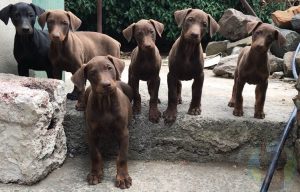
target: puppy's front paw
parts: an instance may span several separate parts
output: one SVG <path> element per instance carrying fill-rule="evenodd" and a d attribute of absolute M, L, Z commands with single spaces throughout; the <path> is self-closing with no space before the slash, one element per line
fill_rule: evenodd
<path fill-rule="evenodd" d="M 127 174 L 117 174 L 116 179 L 116 185 L 115 183 L 116 187 L 117 187 L 121 189 L 131 188 L 129 187 L 132 185 L 132 181 L 131 177 Z"/>
<path fill-rule="evenodd" d="M 174 110 L 167 109 L 163 114 L 163 116 L 165 124 L 171 124 L 175 122 L 177 114 L 177 112 L 178 111 Z"/>
<path fill-rule="evenodd" d="M 201 110 L 200 107 L 196 107 L 192 108 L 190 107 L 188 111 L 188 114 L 191 115 L 200 115 L 201 114 Z"/>
<path fill-rule="evenodd" d="M 150 107 L 149 112 L 149 121 L 151 121 L 153 123 L 158 123 L 161 116 L 161 112 L 156 108 L 151 109 Z"/>
<path fill-rule="evenodd" d="M 102 174 L 101 173 L 97 174 L 93 173 L 89 173 L 87 177 L 87 182 L 88 180 L 89 185 L 95 185 L 101 182 L 102 176 Z"/>
<path fill-rule="evenodd" d="M 239 116 L 237 117 L 243 116 L 243 110 L 235 109 L 234 108 L 233 115 L 235 116 Z"/>
<path fill-rule="evenodd" d="M 255 112 L 254 117 L 255 118 L 260 119 L 264 119 L 265 117 L 265 113 L 263 112 Z"/>

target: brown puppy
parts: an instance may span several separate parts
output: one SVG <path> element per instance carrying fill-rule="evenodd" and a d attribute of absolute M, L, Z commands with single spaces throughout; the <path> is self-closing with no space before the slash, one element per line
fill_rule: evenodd
<path fill-rule="evenodd" d="M 255 110 L 254 117 L 260 119 L 266 118 L 263 110 L 265 101 L 266 93 L 268 85 L 269 70 L 268 57 L 268 51 L 273 41 L 277 40 L 280 45 L 284 44 L 286 40 L 281 34 L 278 30 L 274 29 L 272 25 L 260 22 L 249 22 L 247 25 L 248 32 L 253 34 L 252 37 L 252 45 L 244 48 L 240 54 L 238 58 L 237 69 L 236 67 L 234 78 L 234 84 L 232 93 L 232 97 L 227 106 L 234 107 L 233 115 L 238 116 L 243 116 L 243 100 L 242 93 L 245 83 L 256 84 L 255 95 L 256 95 Z"/>
<path fill-rule="evenodd" d="M 50 60 L 53 66 L 54 79 L 55 78 L 61 79 L 63 69 L 64 70 L 70 72 L 73 74 L 81 67 L 83 63 L 86 63 L 94 57 L 97 56 L 111 55 L 116 57 L 120 57 L 120 43 L 108 36 L 100 33 L 92 32 L 74 32 L 79 28 L 81 24 L 81 20 L 71 13 L 61 10 L 54 10 L 52 11 L 48 11 L 44 13 L 40 16 L 38 21 L 42 28 L 44 28 L 46 21 L 48 28 L 51 41 L 49 54 Z M 84 110 L 83 99 L 83 92 L 78 92 L 75 86 L 72 93 L 67 95 L 68 99 L 74 100 L 78 99 L 78 102 L 76 106 L 77 110 Z"/>
<path fill-rule="evenodd" d="M 160 84 L 160 80 L 159 73 L 161 66 L 161 57 L 158 49 L 155 44 L 156 36 L 157 35 L 161 37 L 164 28 L 163 24 L 157 21 L 151 19 L 149 20 L 144 20 L 144 19 L 132 24 L 123 31 L 124 37 L 130 42 L 134 38 L 138 45 L 133 51 L 131 57 L 131 63 L 129 67 L 129 78 L 128 84 L 132 87 L 134 96 L 133 99 L 133 113 L 138 115 L 141 111 L 141 98 L 139 92 L 139 80 L 147 81 L 148 87 L 148 91 L 150 95 L 149 110 L 149 120 L 154 123 L 158 123 L 160 118 L 161 114 L 157 107 L 158 101 L 158 93 Z"/>
<path fill-rule="evenodd" d="M 117 80 L 120 79 L 120 75 L 125 66 L 124 62 L 117 58 L 110 56 L 96 56 L 85 65 L 84 65 L 73 75 L 72 80 L 79 90 L 84 90 L 85 81 L 88 79 L 91 85 L 85 93 L 86 107 L 86 117 L 90 155 L 92 163 L 91 170 L 87 177 L 88 183 L 92 185 L 98 184 L 101 180 L 103 173 L 103 164 L 101 154 L 97 146 L 100 136 L 103 135 L 114 134 L 120 146 L 117 162 L 116 186 L 123 189 L 131 187 L 132 180 L 128 173 L 127 161 L 129 137 L 128 129 L 128 125 L 131 119 L 132 111 L 130 101 L 117 84 Z"/>
<path fill-rule="evenodd" d="M 204 78 L 203 68 L 204 62 L 202 47 L 200 42 L 203 36 L 207 33 L 211 36 L 218 31 L 219 27 L 217 23 L 212 17 L 201 10 L 188 8 L 190 9 L 186 9 L 177 11 L 174 14 L 176 22 L 182 29 L 181 35 L 172 46 L 169 56 L 168 90 L 168 106 L 164 114 L 165 123 L 172 123 L 176 120 L 177 112 L 177 104 L 181 102 L 181 84 L 180 80 L 189 80 L 194 79 L 192 87 L 192 100 L 187 114 L 194 115 L 201 115 L 201 101 L 202 89 Z"/>

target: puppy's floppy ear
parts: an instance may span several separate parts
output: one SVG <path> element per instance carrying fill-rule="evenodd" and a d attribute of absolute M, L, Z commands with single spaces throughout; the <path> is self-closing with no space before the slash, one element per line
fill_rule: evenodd
<path fill-rule="evenodd" d="M 192 10 L 192 8 L 187 8 L 189 9 L 178 10 L 174 12 L 174 14 L 175 20 L 179 28 L 180 27 L 181 27 L 186 17 Z"/>
<path fill-rule="evenodd" d="M 164 25 L 161 23 L 155 20 L 151 19 L 149 20 L 154 27 L 156 31 L 156 32 L 159 36 L 160 38 L 162 35 L 162 33 L 164 29 Z"/>
<path fill-rule="evenodd" d="M 247 23 L 247 30 L 248 34 L 252 34 L 254 30 L 255 31 L 262 23 L 261 21 L 251 21 Z"/>
<path fill-rule="evenodd" d="M 275 31 L 275 39 L 276 39 L 279 46 L 283 46 L 286 42 L 286 38 L 282 35 L 280 31 L 276 30 Z"/>
<path fill-rule="evenodd" d="M 69 11 L 68 10 L 67 14 L 69 18 L 70 22 L 70 24 L 72 31 L 76 31 L 81 25 L 82 21 L 75 15 L 71 12 Z"/>
<path fill-rule="evenodd" d="M 220 27 L 218 24 L 210 14 L 208 14 L 209 31 L 209 34 L 211 38 L 219 29 Z"/>
<path fill-rule="evenodd" d="M 132 24 L 122 31 L 123 35 L 126 39 L 129 43 L 130 42 L 132 38 L 134 31 L 134 29 L 135 23 L 132 23 Z"/>
<path fill-rule="evenodd" d="M 34 10 L 37 16 L 39 16 L 46 11 L 40 7 L 36 5 L 31 3 L 30 5 Z"/>
<path fill-rule="evenodd" d="M 7 25 L 9 20 L 11 9 L 13 5 L 11 4 L 5 7 L 1 10 L 0 11 L 0 18 L 5 24 L 6 25 Z"/>
<path fill-rule="evenodd" d="M 71 79 L 74 84 L 79 90 L 80 91 L 84 91 L 87 77 L 86 76 L 86 65 L 88 64 L 83 64 L 80 69 L 79 69 L 75 72 L 71 78 Z"/>
<path fill-rule="evenodd" d="M 122 73 L 125 67 L 125 62 L 118 58 L 114 57 L 110 55 L 107 56 L 107 57 L 113 64 L 116 70 L 116 80 L 120 80 L 121 76 Z"/>
<path fill-rule="evenodd" d="M 39 16 L 38 21 L 38 22 L 42 29 L 44 29 L 45 25 L 45 24 L 47 21 L 48 17 L 51 12 L 49 11 L 47 11 L 43 13 Z"/>

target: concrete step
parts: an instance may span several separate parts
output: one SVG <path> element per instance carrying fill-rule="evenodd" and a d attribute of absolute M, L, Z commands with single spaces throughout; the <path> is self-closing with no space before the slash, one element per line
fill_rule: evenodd
<path fill-rule="evenodd" d="M 172 162 L 160 161 L 129 161 L 129 173 L 133 180 L 133 186 L 127 191 L 134 192 L 211 192 L 250 192 L 259 191 L 265 172 L 259 169 L 232 164 L 220 163 L 193 163 L 185 161 Z M 37 192 L 78 192 L 101 191 L 105 192 L 112 191 L 123 191 L 114 187 L 116 170 L 114 161 L 106 161 L 104 165 L 104 177 L 101 184 L 93 186 L 89 186 L 85 180 L 89 170 L 89 160 L 87 156 L 79 156 L 75 158 L 68 158 L 63 166 L 59 169 L 54 171 L 45 179 L 39 183 L 32 186 L 22 186 L 14 184 L 0 184 L 0 192 L 20 191 Z M 300 178 L 298 174 L 294 169 L 294 165 L 289 163 L 285 170 L 278 171 L 275 175 L 269 192 L 297 192 L 300 188 Z"/>
<path fill-rule="evenodd" d="M 246 85 L 243 92 L 244 100 L 244 117 L 236 117 L 232 115 L 233 109 L 228 107 L 227 104 L 230 99 L 233 83 L 233 79 L 216 78 L 211 71 L 205 69 L 205 78 L 203 90 L 202 105 L 202 114 L 199 116 L 193 116 L 187 115 L 187 112 L 191 98 L 191 89 L 192 81 L 183 81 L 182 95 L 184 103 L 178 106 L 178 114 L 177 121 L 171 126 L 165 125 L 162 119 L 158 124 L 154 124 L 148 121 L 148 107 L 149 97 L 145 81 L 140 83 L 140 92 L 142 99 L 142 114 L 135 117 L 130 127 L 130 146 L 129 153 L 132 160 L 183 160 L 199 162 L 208 162 L 215 161 L 247 164 L 251 162 L 257 167 L 269 164 L 271 155 L 283 130 L 283 128 L 294 106 L 292 99 L 297 93 L 294 87 L 294 83 L 288 83 L 277 80 L 270 79 L 265 108 L 266 117 L 263 121 L 253 118 L 254 110 L 255 86 Z M 74 109 L 75 102 L 68 101 L 64 125 L 68 143 L 69 152 L 73 154 L 83 154 L 87 152 L 87 148 L 85 134 L 85 124 L 83 112 L 79 112 Z M 162 113 L 166 108 L 167 100 L 167 79 L 168 67 L 163 65 L 160 73 L 161 81 L 159 93 L 159 97 L 162 103 L 158 106 Z M 293 143 L 295 139 L 292 135 L 288 141 L 287 146 L 292 150 Z M 123 80 L 127 83 L 127 78 L 128 64 L 122 75 Z M 72 83 L 66 82 L 70 91 L 72 88 Z M 109 143 L 105 148 L 111 148 Z M 281 162 L 285 162 L 283 157 Z"/>

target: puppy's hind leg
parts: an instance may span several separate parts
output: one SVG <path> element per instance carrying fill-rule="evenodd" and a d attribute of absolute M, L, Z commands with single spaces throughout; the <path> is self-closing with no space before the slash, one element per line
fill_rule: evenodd
<path fill-rule="evenodd" d="M 237 72 L 235 72 L 234 79 L 234 83 L 232 91 L 232 95 L 230 100 L 228 104 L 229 107 L 234 107 L 235 103 L 236 87 L 237 76 Z"/>
<path fill-rule="evenodd" d="M 181 98 L 182 85 L 180 80 L 178 80 L 177 83 L 177 104 L 182 104 L 182 96 Z"/>

